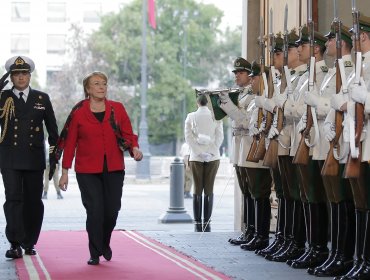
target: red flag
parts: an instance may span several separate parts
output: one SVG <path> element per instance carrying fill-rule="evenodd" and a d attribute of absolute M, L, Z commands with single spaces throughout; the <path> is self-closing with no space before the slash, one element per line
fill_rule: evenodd
<path fill-rule="evenodd" d="M 148 19 L 149 23 L 153 29 L 156 29 L 156 25 L 155 10 L 155 0 L 148 0 Z"/>

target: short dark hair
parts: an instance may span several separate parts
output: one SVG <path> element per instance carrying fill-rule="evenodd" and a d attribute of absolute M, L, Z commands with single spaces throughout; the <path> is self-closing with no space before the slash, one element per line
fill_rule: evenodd
<path fill-rule="evenodd" d="M 197 103 L 201 106 L 206 106 L 208 102 L 207 97 L 203 94 L 202 94 L 198 96 L 197 99 Z"/>

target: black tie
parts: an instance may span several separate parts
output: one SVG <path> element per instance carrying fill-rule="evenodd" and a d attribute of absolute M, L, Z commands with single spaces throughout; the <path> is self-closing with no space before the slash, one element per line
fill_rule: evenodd
<path fill-rule="evenodd" d="M 20 97 L 19 98 L 22 105 L 26 104 L 25 103 L 25 101 L 23 97 L 24 93 L 22 92 L 20 92 L 19 95 Z"/>

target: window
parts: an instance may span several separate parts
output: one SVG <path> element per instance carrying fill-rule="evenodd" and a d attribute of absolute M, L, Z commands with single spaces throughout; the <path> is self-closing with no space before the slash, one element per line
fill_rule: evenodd
<path fill-rule="evenodd" d="M 30 3 L 28 2 L 12 2 L 11 5 L 11 21 L 16 22 L 26 22 L 30 21 Z"/>
<path fill-rule="evenodd" d="M 50 22 L 65 22 L 66 20 L 66 3 L 64 2 L 49 2 L 47 5 L 47 21 Z"/>
<path fill-rule="evenodd" d="M 29 53 L 30 45 L 30 39 L 29 34 L 12 34 L 11 37 L 11 53 L 17 54 L 24 53 Z"/>
<path fill-rule="evenodd" d="M 101 3 L 93 2 L 88 2 L 84 3 L 84 8 L 83 21 L 89 23 L 96 23 L 100 22 L 101 8 Z"/>
<path fill-rule="evenodd" d="M 64 54 L 66 48 L 65 35 L 60 35 L 51 34 L 47 35 L 47 53 L 52 54 L 52 53 L 59 54 Z"/>

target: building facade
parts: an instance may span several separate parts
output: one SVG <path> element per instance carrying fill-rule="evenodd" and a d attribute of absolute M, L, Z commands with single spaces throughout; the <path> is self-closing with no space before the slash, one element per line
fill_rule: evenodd
<path fill-rule="evenodd" d="M 86 35 L 99 28 L 101 16 L 111 12 L 118 12 L 123 6 L 132 0 L 111 0 L 107 1 L 101 0 L 14 0 L 3 0 L 0 12 L 0 36 L 1 40 L 0 47 L 0 65 L 4 65 L 6 60 L 11 56 L 20 55 L 25 55 L 31 57 L 35 62 L 36 66 L 37 80 L 41 87 L 45 87 L 55 71 L 59 71 L 64 63 L 68 61 L 67 43 L 68 39 L 71 34 L 71 27 L 73 24 L 81 27 Z"/>

